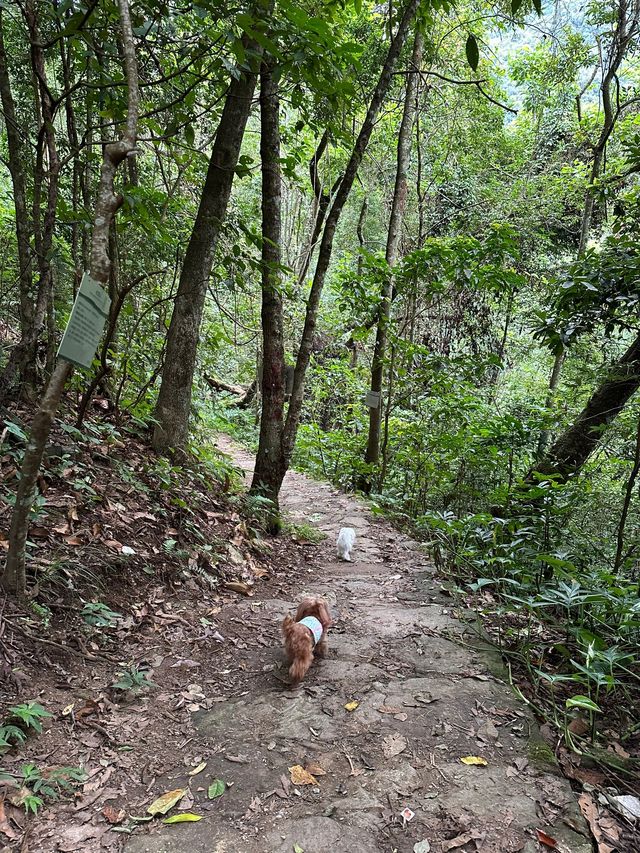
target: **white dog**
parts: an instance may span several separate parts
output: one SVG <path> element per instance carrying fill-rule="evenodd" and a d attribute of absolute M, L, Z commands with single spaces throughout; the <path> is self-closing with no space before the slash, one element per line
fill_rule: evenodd
<path fill-rule="evenodd" d="M 352 561 L 351 552 L 353 550 L 356 536 L 355 529 L 345 527 L 340 530 L 337 540 L 337 557 L 343 560 L 350 562 Z"/>

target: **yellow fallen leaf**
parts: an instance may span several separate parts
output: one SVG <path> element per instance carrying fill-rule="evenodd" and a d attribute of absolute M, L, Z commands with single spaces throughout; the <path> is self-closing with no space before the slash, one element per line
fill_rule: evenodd
<path fill-rule="evenodd" d="M 165 793 L 158 798 L 148 807 L 147 812 L 150 815 L 165 814 L 175 805 L 180 801 L 186 792 L 186 789 L 176 789 Z"/>
<path fill-rule="evenodd" d="M 202 816 L 186 812 L 188 813 L 177 814 L 165 819 L 161 822 L 164 824 L 172 824 L 186 822 L 193 822 L 201 820 Z"/>
<path fill-rule="evenodd" d="M 344 706 L 347 711 L 352 712 L 356 710 L 359 706 L 359 702 L 354 700 L 348 703 Z"/>
<path fill-rule="evenodd" d="M 204 761 L 199 764 L 190 771 L 189 771 L 188 775 L 190 776 L 194 776 L 199 774 L 200 773 L 205 769 L 207 765 L 207 761 Z"/>
<path fill-rule="evenodd" d="M 300 765 L 295 765 L 289 768 L 291 782 L 295 785 L 317 785 L 317 779 Z"/>
<path fill-rule="evenodd" d="M 488 762 L 484 758 L 477 756 L 468 756 L 460 758 L 460 761 L 466 765 L 483 766 L 487 766 Z"/>

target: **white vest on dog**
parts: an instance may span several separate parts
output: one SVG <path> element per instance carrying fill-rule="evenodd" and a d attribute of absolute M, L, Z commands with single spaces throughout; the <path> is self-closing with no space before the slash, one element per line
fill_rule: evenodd
<path fill-rule="evenodd" d="M 312 616 L 308 616 L 300 620 L 299 624 L 301 624 L 308 628 L 312 633 L 314 638 L 314 645 L 316 645 L 321 639 L 323 631 L 322 623 L 317 618 Z"/>

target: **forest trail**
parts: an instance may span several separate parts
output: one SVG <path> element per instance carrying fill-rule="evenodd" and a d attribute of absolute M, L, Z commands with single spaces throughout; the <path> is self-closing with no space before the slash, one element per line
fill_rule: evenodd
<path fill-rule="evenodd" d="M 245 627 L 245 660 L 224 700 L 195 716 L 199 752 L 215 775 L 232 784 L 221 798 L 209 802 L 195 777 L 191 782 L 195 811 L 205 817 L 201 822 L 159 827 L 132 837 L 125 846 L 127 853 L 350 853 L 505 852 L 546 850 L 535 838 L 538 829 L 558 840 L 557 850 L 584 853 L 592 850 L 569 783 L 544 761 L 551 756 L 530 714 L 498 676 L 496 657 L 479 647 L 472 613 L 454 614 L 452 600 L 442 593 L 433 568 L 417 543 L 371 515 L 364 505 L 327 485 L 290 471 L 283 486 L 283 508 L 294 522 L 315 525 L 328 536 L 318 548 L 320 559 L 301 567 L 300 580 L 283 581 L 277 598 L 259 601 L 257 597 L 238 600 L 236 616 Z M 315 663 L 301 686 L 292 690 L 281 682 L 287 676 L 279 638 L 280 621 L 304 593 L 322 594 L 330 602 L 336 627 L 330 631 L 328 659 Z M 357 529 L 355 563 L 337 562 L 334 539 L 342 525 Z M 296 764 L 316 769 L 317 785 L 291 784 L 289 769 Z M 249 473 L 253 459 L 222 436 L 217 444 Z M 482 756 L 488 766 L 468 766 L 460 761 L 465 756 Z M 400 813 L 409 807 L 416 815 L 405 824 Z M 165 780 L 176 788 L 186 780 Z"/>

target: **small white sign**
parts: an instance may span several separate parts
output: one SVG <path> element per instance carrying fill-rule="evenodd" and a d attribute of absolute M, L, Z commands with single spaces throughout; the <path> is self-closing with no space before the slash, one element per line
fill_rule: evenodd
<path fill-rule="evenodd" d="M 65 331 L 58 352 L 58 357 L 84 368 L 91 367 L 109 313 L 110 299 L 104 289 L 85 272 Z"/>
<path fill-rule="evenodd" d="M 380 406 L 381 396 L 381 392 L 372 391 L 368 391 L 365 398 L 365 402 L 368 407 L 374 409 L 378 409 Z"/>

